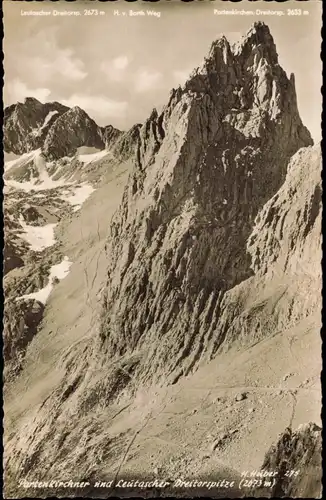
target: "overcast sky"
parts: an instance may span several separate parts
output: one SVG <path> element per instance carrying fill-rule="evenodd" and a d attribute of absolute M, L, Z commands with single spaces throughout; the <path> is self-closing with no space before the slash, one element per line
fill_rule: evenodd
<path fill-rule="evenodd" d="M 205 3 L 169 3 L 147 4 L 120 2 L 109 3 L 91 2 L 91 6 L 106 12 L 103 16 L 56 17 L 52 15 L 48 17 L 22 16 L 21 10 L 83 10 L 86 3 L 16 2 L 4 1 L 4 54 L 5 77 L 4 100 L 6 105 L 22 100 L 28 96 L 34 96 L 42 102 L 56 100 L 71 106 L 78 105 L 87 111 L 100 125 L 111 124 L 121 129 L 127 129 L 135 123 L 144 121 L 153 107 L 159 107 L 166 102 L 170 89 L 183 82 L 190 71 L 201 63 L 213 40 L 223 33 L 232 42 L 243 35 L 254 21 L 262 20 L 268 24 L 277 46 L 281 64 L 287 73 L 295 73 L 299 108 L 304 124 L 308 127 L 316 141 L 320 140 L 321 132 L 320 120 L 321 106 L 321 68 L 320 49 L 321 3 L 304 2 L 304 8 L 310 12 L 308 16 L 214 16 L 214 8 L 256 9 L 257 4 L 242 3 L 231 5 L 223 2 Z M 140 16 L 122 16 L 122 11 L 154 9 L 161 13 L 160 17 Z M 284 5 L 275 2 L 264 5 L 260 2 L 260 9 L 286 10 L 290 7 L 298 7 L 298 2 Z M 115 9 L 120 9 L 120 16 L 112 15 Z"/>

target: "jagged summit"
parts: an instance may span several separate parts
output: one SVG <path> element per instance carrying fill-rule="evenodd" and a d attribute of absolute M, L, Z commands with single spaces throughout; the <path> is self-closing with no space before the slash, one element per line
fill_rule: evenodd
<path fill-rule="evenodd" d="M 90 147 L 98 149 L 108 149 L 114 152 L 117 158 L 123 161 L 129 158 L 134 152 L 139 135 L 140 124 L 133 125 L 130 130 L 123 132 L 110 125 L 100 127 L 80 106 L 68 107 L 56 102 L 42 103 L 33 97 L 26 97 L 24 101 L 6 107 L 4 111 L 4 148 L 6 153 L 14 153 L 18 155 L 41 149 L 44 157 L 49 160 L 57 160 L 65 156 L 74 155 L 79 147 Z"/>
<path fill-rule="evenodd" d="M 46 136 L 49 130 L 53 124 L 62 114 L 66 112 L 69 108 L 57 102 L 42 103 L 33 97 L 27 97 L 24 101 L 9 106 L 4 109 L 4 150 L 9 153 L 12 152 L 19 155 L 42 147 Z"/>
<path fill-rule="evenodd" d="M 84 110 L 77 105 L 73 106 L 70 110 L 71 111 L 80 114 L 78 113 L 86 114 Z"/>
<path fill-rule="evenodd" d="M 106 146 L 103 138 L 101 128 L 96 124 L 94 120 L 90 118 L 86 112 L 79 107 L 75 106 L 59 117 L 55 124 L 51 127 L 44 143 L 43 150 L 45 157 L 53 160 L 65 156 L 69 156 L 75 153 L 78 147 L 84 146 L 102 149 Z"/>
<path fill-rule="evenodd" d="M 218 327 L 223 297 L 226 292 L 249 278 L 253 273 L 246 243 L 253 228 L 256 215 L 284 182 L 288 161 L 301 147 L 312 145 L 311 136 L 302 123 L 298 112 L 294 85 L 277 62 L 275 46 L 267 26 L 259 22 L 251 28 L 237 50 L 233 51 L 224 36 L 215 42 L 201 67 L 194 71 L 184 86 L 171 92 L 169 101 L 160 114 L 154 109 L 140 130 L 134 169 L 130 177 L 120 208 L 111 224 L 107 252 L 110 261 L 109 276 L 103 306 L 101 337 L 110 358 L 128 354 L 139 348 L 144 356 L 138 367 L 138 377 L 145 383 L 161 378 L 173 380 L 191 372 L 205 353 L 217 351 L 226 333 Z"/>
<path fill-rule="evenodd" d="M 23 154 L 41 148 L 44 156 L 51 160 L 58 159 L 64 156 L 74 154 L 78 147 L 86 146 L 102 149 L 106 147 L 111 149 L 122 133 L 110 125 L 106 127 L 99 127 L 95 122 L 81 107 L 77 106 L 70 108 L 57 102 L 42 103 L 33 97 L 26 97 L 24 101 L 6 107 L 4 111 L 4 150 L 8 153 Z"/>
<path fill-rule="evenodd" d="M 254 50 L 259 47 L 263 50 L 265 56 L 269 59 L 270 63 L 274 64 L 278 64 L 278 56 L 275 43 L 269 28 L 265 23 L 261 22 L 255 22 L 242 39 L 238 43 L 234 44 L 233 49 L 234 54 L 236 55 L 242 52 L 248 55 L 250 51 Z"/>
<path fill-rule="evenodd" d="M 221 37 L 212 42 L 209 52 L 208 58 L 215 58 L 215 51 L 226 50 L 224 49 L 229 50 L 230 48 L 230 44 L 226 37 L 223 34 Z"/>
<path fill-rule="evenodd" d="M 111 148 L 118 139 L 123 133 L 123 132 L 110 125 L 103 127 L 103 138 L 105 143 L 105 147 L 107 148 Z"/>
<path fill-rule="evenodd" d="M 260 59 L 264 58 L 267 64 L 272 65 L 278 65 L 278 56 L 275 43 L 268 26 L 262 22 L 255 22 L 241 40 L 231 45 L 225 35 L 223 35 L 212 42 L 208 55 L 201 66 L 195 69 L 190 75 L 185 85 L 187 87 L 189 87 L 189 82 L 199 74 L 218 73 L 220 69 L 223 71 L 224 66 L 236 64 L 244 65 L 247 59 L 250 66 L 252 57 L 256 54 Z M 234 76 L 238 77 L 237 72 Z"/>
<path fill-rule="evenodd" d="M 80 119 L 87 118 L 89 118 L 88 114 L 81 108 L 79 106 L 75 106 L 71 108 L 70 108 L 68 112 L 70 115 L 74 115 Z"/>
<path fill-rule="evenodd" d="M 120 134 L 115 133 L 115 137 L 114 142 L 112 149 L 113 154 L 114 154 L 123 161 L 134 155 L 137 146 L 139 142 L 139 133 L 142 126 L 141 124 L 135 124 L 127 131 L 123 133 L 118 133 Z"/>
<path fill-rule="evenodd" d="M 270 43 L 274 44 L 273 38 L 270 31 L 269 27 L 264 22 L 260 21 L 255 21 L 244 36 L 243 39 L 247 40 L 252 38 L 254 35 L 256 43 L 257 44 L 263 43 L 268 45 Z"/>
<path fill-rule="evenodd" d="M 253 25 L 241 41 L 231 46 L 225 36 L 220 37 L 212 43 L 207 57 L 204 58 L 203 64 L 192 72 L 183 86 L 172 91 L 168 107 L 173 106 L 184 97 L 198 100 L 200 96 L 205 99 L 211 101 L 216 111 L 216 124 L 228 107 L 232 115 L 236 112 L 255 114 L 255 119 L 251 121 L 258 126 L 259 122 L 267 120 L 262 118 L 262 113 L 266 112 L 272 121 L 280 119 L 284 111 L 292 116 L 293 120 L 301 121 L 298 113 L 295 86 L 293 75 L 288 78 L 285 72 L 278 63 L 278 56 L 275 44 L 269 29 L 264 23 L 258 22 Z M 305 127 L 301 127 L 301 132 L 312 143 L 310 135 Z M 189 105 L 184 105 L 184 110 L 188 109 Z M 254 136 L 258 133 L 253 130 Z M 248 116 L 244 119 L 248 121 Z"/>
<path fill-rule="evenodd" d="M 24 104 L 27 105 L 35 105 L 35 104 L 39 105 L 43 104 L 40 101 L 33 97 L 26 97 L 24 100 Z"/>

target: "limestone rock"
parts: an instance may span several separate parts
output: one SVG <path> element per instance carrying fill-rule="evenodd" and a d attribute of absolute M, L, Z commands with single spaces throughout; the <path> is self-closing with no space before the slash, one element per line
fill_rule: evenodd
<path fill-rule="evenodd" d="M 254 228 L 255 218 L 284 182 L 289 160 L 301 148 L 313 143 L 298 114 L 294 82 L 279 65 L 275 45 L 268 28 L 263 23 L 256 23 L 241 44 L 232 49 L 224 37 L 213 43 L 209 54 L 201 67 L 194 71 L 184 86 L 172 90 L 169 101 L 160 114 L 155 109 L 140 129 L 135 164 L 118 211 L 111 223 L 107 247 L 109 265 L 106 291 L 104 295 L 101 331 L 101 352 L 106 351 L 108 359 L 130 354 L 138 348 L 143 357 L 135 373 L 142 381 L 167 380 L 174 382 L 181 376 L 191 373 L 205 352 L 216 349 L 224 342 L 225 332 L 218 330 L 223 298 L 226 293 L 254 274 L 246 243 Z"/>
<path fill-rule="evenodd" d="M 103 149 L 105 145 L 100 128 L 87 114 L 87 113 L 77 106 L 75 106 L 61 116 L 50 129 L 44 143 L 43 151 L 46 158 L 54 160 L 64 156 L 70 156 L 75 153 L 78 147 L 91 147 Z"/>
<path fill-rule="evenodd" d="M 49 130 L 56 120 L 70 108 L 56 102 L 43 104 L 34 98 L 29 97 L 22 103 L 13 104 L 4 109 L 4 126 L 3 130 L 4 138 L 4 150 L 9 153 L 22 154 L 40 148 L 43 144 L 46 136 Z"/>
<path fill-rule="evenodd" d="M 8 419 L 16 424 L 14 431 L 7 425 L 6 456 L 7 491 L 14 497 L 36 492 L 17 491 L 20 478 L 91 478 L 115 469 L 121 457 L 127 458 L 121 469 L 146 464 L 145 446 L 154 447 L 147 471 L 164 461 L 180 445 L 188 458 L 179 458 L 174 468 L 178 476 L 205 472 L 199 454 L 202 438 L 210 421 L 218 430 L 220 420 L 236 417 L 227 436 L 218 444 L 221 453 L 242 439 L 246 441 L 257 420 L 267 430 L 265 394 L 280 381 L 269 381 L 260 392 L 250 368 L 264 369 L 262 360 L 268 357 L 269 342 L 279 333 L 320 311 L 320 220 L 321 216 L 320 187 L 321 158 L 319 145 L 315 147 L 297 112 L 294 78 L 281 69 L 273 39 L 266 25 L 257 22 L 238 45 L 231 47 L 224 37 L 214 42 L 202 66 L 193 72 L 184 86 L 172 89 L 168 102 L 160 113 L 155 108 L 144 123 L 122 133 L 110 127 L 100 128 L 81 110 L 74 108 L 58 116 L 44 139 L 42 158 L 37 157 L 42 174 L 58 167 L 59 175 L 84 172 L 86 176 L 107 172 L 107 163 L 84 163 L 74 153 L 79 146 L 109 148 L 115 167 L 125 163 L 133 167 L 120 205 L 111 222 L 102 208 L 111 191 L 104 183 L 102 194 L 79 221 L 72 210 L 59 229 L 77 239 L 71 242 L 77 281 L 62 288 L 68 294 L 49 304 L 43 321 L 48 320 L 27 352 L 25 369 L 16 387 L 30 389 L 20 406 L 24 419 L 17 418 L 15 400 Z M 41 255 L 20 249 L 14 207 L 33 224 L 46 216 L 35 201 L 27 208 L 22 191 L 10 212 L 12 228 L 10 240 L 26 266 L 9 270 L 4 281 L 8 301 L 5 340 L 7 359 L 15 361 L 21 345 L 25 349 L 42 315 L 38 304 L 22 301 L 20 305 L 13 299 L 46 286 L 50 266 L 59 261 L 52 247 Z M 310 448 L 314 433 L 288 431 L 263 465 L 272 468 L 285 462 L 291 467 L 297 459 L 305 467 L 309 461 L 299 440 Z M 251 390 L 256 409 L 247 422 L 227 390 Z M 99 320 L 88 293 L 102 270 L 108 271 L 106 283 L 100 282 L 102 307 Z M 109 226 L 104 260 L 99 224 L 89 240 L 81 221 L 95 226 L 99 212 Z M 220 352 L 233 348 L 237 362 L 231 374 L 238 368 L 244 381 L 232 381 Z M 99 247 L 99 260 L 79 249 L 80 238 L 85 238 L 84 246 Z M 59 218 L 64 209 L 54 192 L 46 192 Z M 222 396 L 217 405 L 208 400 L 213 384 Z M 296 494 L 294 483 L 282 483 L 277 491 Z M 241 460 L 248 447 L 244 441 L 232 451 Z M 42 369 L 34 371 L 34 360 L 46 354 Z M 68 318 L 60 324 L 57 305 L 62 305 Z M 189 418 L 189 407 L 199 409 L 196 417 Z M 32 176 L 30 163 L 20 175 Z M 39 373 L 45 376 L 38 394 Z M 156 387 L 172 385 L 185 376 L 178 387 Z M 222 361 L 218 371 L 207 370 Z M 31 407 L 29 396 L 35 396 L 36 404 Z M 191 446 L 196 456 L 188 459 Z M 203 398 L 194 394 L 209 391 Z M 32 314 L 31 328 L 26 324 Z M 297 456 L 292 461 L 291 448 Z M 201 372 L 192 376 L 200 365 Z M 317 491 L 309 487 L 303 492 Z M 204 363 L 213 360 L 209 368 Z"/>
<path fill-rule="evenodd" d="M 271 447 L 265 456 L 262 468 L 269 471 L 278 471 L 274 487 L 266 495 L 273 498 L 279 498 L 283 497 L 292 498 L 321 498 L 322 470 L 321 452 L 322 448 L 321 428 L 311 422 L 299 427 L 295 432 L 288 427 L 279 438 L 276 444 Z"/>
<path fill-rule="evenodd" d="M 105 148 L 108 149 L 112 146 L 123 133 L 124 132 L 122 132 L 111 125 L 109 125 L 102 128 L 102 134 L 103 140 L 105 144 Z"/>
<path fill-rule="evenodd" d="M 45 156 L 50 160 L 56 160 L 65 156 L 72 156 L 78 147 L 92 147 L 100 149 L 112 149 L 119 138 L 123 139 L 118 149 L 123 156 L 128 155 L 127 151 L 129 144 L 135 140 L 134 130 L 140 126 L 133 127 L 129 132 L 123 132 L 110 125 L 100 128 L 82 109 L 77 106 L 70 108 L 57 102 L 43 103 L 32 97 L 27 97 L 23 103 L 19 103 L 6 107 L 4 111 L 4 149 L 6 153 L 12 153 L 19 155 L 41 148 Z"/>
<path fill-rule="evenodd" d="M 131 129 L 126 132 L 120 134 L 116 139 L 112 147 L 112 151 L 115 156 L 122 161 L 127 160 L 135 154 L 139 139 L 139 133 L 141 126 L 140 124 L 135 124 Z"/>
<path fill-rule="evenodd" d="M 293 157 L 289 163 L 285 180 L 282 186 L 258 213 L 253 230 L 247 241 L 248 252 L 251 256 L 251 267 L 255 275 L 225 294 L 221 306 L 222 311 L 218 327 L 220 334 L 224 339 L 221 349 L 226 350 L 235 343 L 243 346 L 260 340 L 276 332 L 288 328 L 316 312 L 320 311 L 321 305 L 321 193 L 321 150 L 318 146 L 302 148 Z M 217 344 L 213 351 L 218 348 Z"/>
<path fill-rule="evenodd" d="M 14 367 L 16 369 L 20 368 L 19 364 L 28 344 L 32 339 L 42 318 L 44 309 L 44 305 L 38 301 L 32 300 L 21 300 L 20 302 L 12 301 L 5 303 L 4 318 L 4 347 L 3 352 L 6 365 L 5 366 L 7 372 Z"/>
<path fill-rule="evenodd" d="M 237 393 L 235 400 L 238 402 L 243 400 L 247 398 L 247 393 L 243 392 L 238 394 Z"/>

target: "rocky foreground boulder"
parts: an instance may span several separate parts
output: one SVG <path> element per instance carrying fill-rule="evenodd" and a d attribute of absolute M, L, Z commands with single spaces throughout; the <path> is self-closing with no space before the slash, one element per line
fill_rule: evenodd
<path fill-rule="evenodd" d="M 322 498 L 322 443 L 321 428 L 311 422 L 300 426 L 296 431 L 289 428 L 285 429 L 284 433 L 280 435 L 278 441 L 267 451 L 262 467 L 263 471 L 272 471 L 277 472 L 273 486 L 268 490 L 263 491 L 258 488 L 254 495 L 264 496 L 274 498 Z"/>

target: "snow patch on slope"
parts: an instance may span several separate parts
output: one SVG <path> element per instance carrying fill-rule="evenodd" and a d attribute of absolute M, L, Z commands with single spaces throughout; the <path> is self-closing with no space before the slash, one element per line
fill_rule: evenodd
<path fill-rule="evenodd" d="M 98 151 L 94 153 L 90 154 L 79 154 L 78 158 L 81 163 L 88 164 L 93 163 L 102 159 L 108 156 L 112 156 L 110 152 L 106 150 L 101 150 L 103 151 Z"/>
<path fill-rule="evenodd" d="M 21 182 L 13 180 L 6 180 L 5 185 L 25 192 L 38 191 L 53 189 L 64 186 L 65 182 L 63 180 L 53 181 L 50 177 L 46 180 L 42 179 L 41 183 L 37 184 L 33 181 L 29 181 Z"/>
<path fill-rule="evenodd" d="M 27 181 L 19 181 L 12 179 L 5 179 L 5 192 L 11 189 L 14 189 L 26 192 L 40 192 L 62 188 L 64 188 L 58 192 L 58 196 L 63 200 L 69 203 L 74 207 L 74 211 L 78 211 L 86 200 L 95 190 L 91 185 L 86 183 L 80 184 L 76 184 L 76 182 L 69 182 L 65 176 L 56 181 L 51 177 L 48 172 L 50 166 L 53 172 L 53 164 L 48 164 L 42 154 L 41 148 L 14 159 L 6 162 L 5 167 L 6 171 L 15 167 L 20 167 L 32 161 L 38 173 L 37 177 L 31 176 L 31 179 Z M 85 164 L 89 164 L 111 155 L 107 150 L 101 151 L 93 148 L 81 147 L 78 152 L 83 152 L 76 157 Z M 33 196 L 41 198 L 47 196 L 41 193 L 39 194 L 33 194 Z M 57 174 L 62 165 L 59 165 L 55 173 Z"/>
<path fill-rule="evenodd" d="M 49 112 L 44 121 L 41 127 L 38 128 L 33 130 L 32 133 L 35 136 L 39 136 L 44 128 L 45 128 L 51 119 L 54 115 L 58 114 L 58 111 L 54 110 L 54 111 Z"/>
<path fill-rule="evenodd" d="M 57 224 L 55 223 L 49 224 L 42 226 L 33 226 L 26 224 L 24 220 L 21 215 L 19 221 L 24 232 L 19 236 L 23 239 L 30 245 L 32 250 L 41 251 L 55 244 L 54 230 Z"/>
<path fill-rule="evenodd" d="M 66 195 L 63 199 L 67 201 L 74 207 L 74 211 L 76 211 L 80 209 L 82 205 L 95 190 L 91 185 L 87 184 L 83 184 L 70 191 L 70 194 Z"/>
<path fill-rule="evenodd" d="M 14 167 L 21 167 L 30 161 L 33 160 L 38 173 L 38 178 L 32 178 L 32 180 L 22 182 L 11 179 L 5 181 L 5 185 L 12 187 L 18 190 L 22 190 L 26 192 L 35 191 L 39 191 L 47 189 L 53 189 L 65 185 L 66 183 L 63 179 L 55 181 L 49 175 L 47 171 L 45 158 L 43 158 L 41 149 L 39 149 L 23 155 L 17 160 L 14 160 L 6 164 L 5 168 L 6 172 Z"/>
<path fill-rule="evenodd" d="M 5 161 L 4 168 L 5 172 L 6 172 L 15 167 L 21 167 L 23 166 L 35 158 L 36 155 L 38 154 L 39 150 L 35 150 L 24 154 L 20 156 L 12 154 L 8 155 L 7 158 L 13 158 L 8 161 L 6 161 L 6 154 L 5 157 Z"/>
<path fill-rule="evenodd" d="M 50 268 L 50 272 L 48 284 L 43 288 L 37 292 L 32 293 L 21 296 L 16 300 L 27 299 L 33 299 L 40 302 L 45 305 L 50 295 L 54 285 L 54 282 L 56 279 L 61 280 L 65 278 L 69 274 L 72 263 L 66 255 L 61 263 L 54 265 Z"/>
<path fill-rule="evenodd" d="M 41 129 L 45 128 L 45 127 L 48 123 L 52 117 L 53 116 L 59 113 L 57 112 L 59 111 L 54 110 L 54 111 L 49 112 L 45 119 L 43 124 L 41 128 Z"/>

